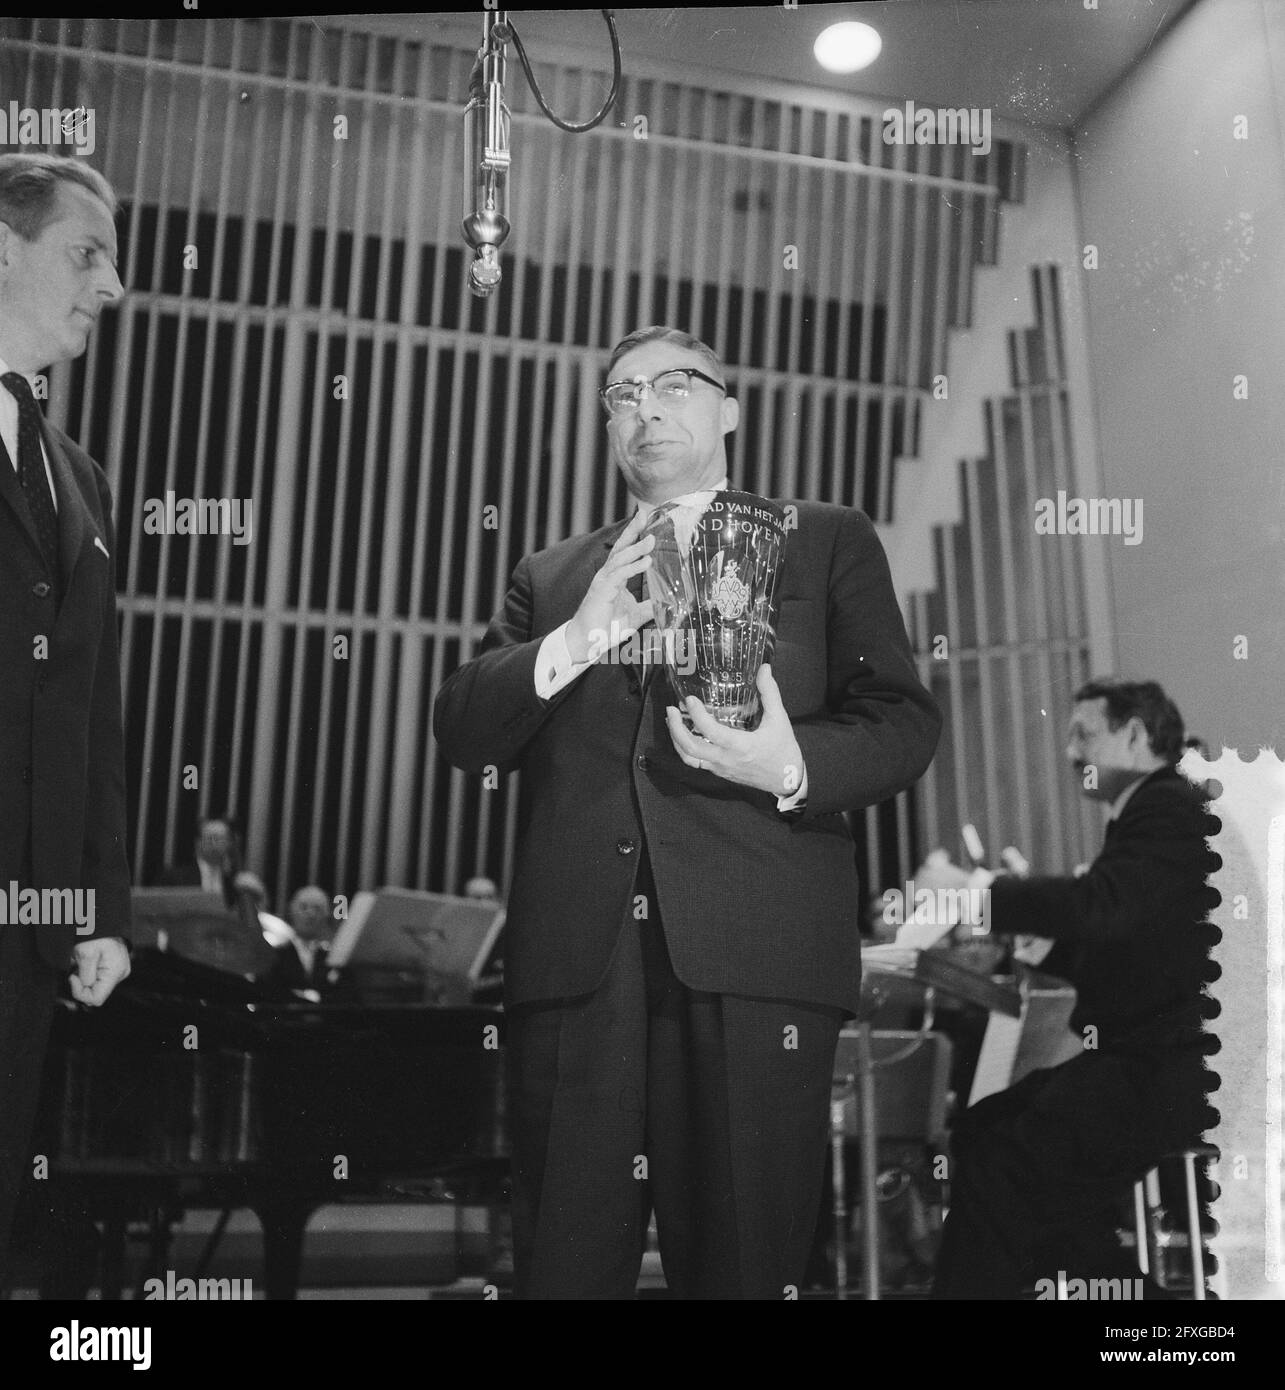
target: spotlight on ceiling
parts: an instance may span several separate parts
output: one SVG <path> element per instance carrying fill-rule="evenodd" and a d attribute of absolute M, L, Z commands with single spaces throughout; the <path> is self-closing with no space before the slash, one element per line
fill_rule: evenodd
<path fill-rule="evenodd" d="M 814 54 L 820 65 L 828 71 L 838 74 L 850 74 L 865 68 L 875 60 L 881 51 L 882 41 L 877 31 L 870 25 L 859 22 L 841 22 L 829 26 L 818 36 L 814 44 Z"/>

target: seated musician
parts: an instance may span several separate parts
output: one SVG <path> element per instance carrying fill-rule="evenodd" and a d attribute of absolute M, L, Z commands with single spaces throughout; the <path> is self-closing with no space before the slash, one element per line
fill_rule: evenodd
<path fill-rule="evenodd" d="M 951 1202 L 937 1266 L 934 1297 L 954 1299 L 1012 1299 L 1042 1279 L 1137 1279 L 1140 1272 L 1117 1240 L 1117 1214 L 1135 1182 L 1162 1157 L 1197 1142 L 1214 1118 L 1203 1093 L 1213 1082 L 1202 1061 L 1210 1040 L 1202 1032 L 1202 990 L 1213 929 L 1202 925 L 1214 895 L 1204 884 L 1209 865 L 1204 794 L 1174 767 L 1184 750 L 1182 718 L 1159 684 L 1108 679 L 1090 682 L 1076 693 L 1066 753 L 1086 795 L 1110 807 L 1103 849 L 1087 870 L 1078 876 L 1017 878 L 976 870 L 971 876 L 937 854 L 914 874 L 917 887 L 989 889 L 988 921 L 962 924 L 958 933 L 1034 934 L 1053 943 L 1040 968 L 1071 981 L 1078 995 L 1070 1026 L 1083 1042 L 1079 1053 L 1060 1066 L 1034 1071 L 1008 1089 L 985 1098 L 962 1114 L 952 1135 Z M 1143 1296 L 1166 1296 L 1148 1279 Z"/>
<path fill-rule="evenodd" d="M 242 867 L 241 835 L 236 820 L 230 816 L 207 817 L 200 822 L 194 844 L 194 863 L 167 865 L 160 876 L 160 885 L 170 887 L 199 887 L 208 892 L 220 894 L 229 910 L 237 911 L 241 896 L 256 913 L 266 942 L 274 947 L 290 942 L 293 935 L 288 923 L 266 910 L 268 898 L 267 889 L 258 875 Z"/>
<path fill-rule="evenodd" d="M 201 819 L 194 842 L 194 862 L 185 864 L 167 864 L 161 875 L 161 885 L 169 887 L 201 887 L 206 891 L 223 895 L 228 906 L 234 907 L 235 880 L 239 859 L 237 826 L 230 817 L 219 816 Z"/>
<path fill-rule="evenodd" d="M 324 891 L 316 885 L 308 885 L 297 890 L 291 899 L 288 909 L 291 937 L 275 947 L 273 964 L 261 978 L 267 983 L 286 989 L 314 991 L 320 997 L 336 1000 L 347 995 L 348 991 L 341 971 L 331 968 L 328 963 L 328 953 L 333 942 L 334 928 L 330 901 Z"/>

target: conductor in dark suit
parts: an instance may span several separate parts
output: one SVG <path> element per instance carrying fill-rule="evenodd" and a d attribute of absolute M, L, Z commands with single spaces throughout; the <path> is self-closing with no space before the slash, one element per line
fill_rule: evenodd
<path fill-rule="evenodd" d="M 1040 1280 L 1137 1278 L 1141 1272 L 1116 1239 L 1117 1214 L 1132 1185 L 1165 1155 L 1197 1142 L 1214 1117 L 1206 1108 L 1202 1001 L 1211 929 L 1202 925 L 1209 907 L 1206 796 L 1174 767 L 1184 749 L 1183 723 L 1175 706 L 1156 682 L 1092 681 L 1076 692 L 1066 755 L 1086 794 L 1111 808 L 1102 851 L 1079 877 L 994 877 L 983 869 L 970 876 L 951 865 L 925 865 L 915 872 L 916 887 L 990 887 L 989 931 L 1044 938 L 1040 968 L 1073 983 L 1078 996 L 1069 1024 L 1083 1044 L 1080 1053 L 1058 1067 L 1037 1070 L 965 1111 L 952 1135 L 951 1203 L 938 1262 L 935 1297 L 1012 1300 Z"/>
<path fill-rule="evenodd" d="M 44 422 L 36 398 L 44 396 L 43 368 L 81 355 L 100 311 L 123 294 L 116 269 L 115 198 L 107 182 L 79 158 L 0 154 L 0 803 L 0 890 L 44 890 L 37 919 L 0 924 L 0 1285 L 19 1179 L 30 1161 L 29 1142 L 59 973 L 71 971 L 71 993 L 82 1004 L 100 1005 L 130 969 L 124 941 L 130 908 L 115 582 L 115 547 L 108 482 L 99 467 L 63 433 Z M 82 909 L 75 921 L 67 921 L 69 901 Z"/>
<path fill-rule="evenodd" d="M 931 761 L 940 715 L 917 677 L 881 546 L 868 519 L 849 508 L 799 502 L 784 551 L 775 658 L 758 676 L 765 714 L 753 733 L 727 729 L 690 701 L 695 733 L 684 728 L 662 669 L 630 660 L 624 636 L 652 619 L 639 588 L 653 542 L 638 535 L 652 507 L 690 492 L 727 486 L 725 438 L 739 418 L 717 358 L 704 343 L 671 328 L 634 332 L 613 350 L 604 391 L 609 452 L 638 507 L 632 518 L 524 558 L 478 655 L 449 678 L 436 700 L 435 735 L 449 760 L 472 773 L 491 767 L 521 771 L 518 852 L 508 906 L 505 973 L 516 1293 L 531 1298 L 633 1298 L 650 1212 L 655 1210 L 667 1283 L 677 1298 L 791 1298 L 801 1281 L 820 1199 L 833 1053 L 841 1021 L 859 997 L 858 891 L 845 812 L 879 802 L 912 784 Z"/>

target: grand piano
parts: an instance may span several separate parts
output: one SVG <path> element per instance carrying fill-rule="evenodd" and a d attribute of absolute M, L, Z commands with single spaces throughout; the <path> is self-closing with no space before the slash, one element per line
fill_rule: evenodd
<path fill-rule="evenodd" d="M 131 976 L 99 1010 L 61 1001 L 54 1022 L 34 1152 L 49 1156 L 48 1194 L 103 1225 L 105 1240 L 100 1278 L 104 1297 L 120 1297 L 127 1226 L 143 1221 L 152 1237 L 145 1276 L 165 1273 L 171 1224 L 189 1207 L 250 1208 L 258 1215 L 264 1235 L 264 1285 L 267 1298 L 290 1299 L 297 1293 L 304 1227 L 317 1207 L 351 1198 L 494 1201 L 507 1171 L 502 1064 L 503 1015 L 497 1004 L 427 1003 L 386 987 L 381 1002 L 319 1003 L 261 985 L 235 972 L 153 946 L 136 949 Z"/>

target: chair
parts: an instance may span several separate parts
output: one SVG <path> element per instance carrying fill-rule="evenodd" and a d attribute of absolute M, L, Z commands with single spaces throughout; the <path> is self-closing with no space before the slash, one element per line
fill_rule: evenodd
<path fill-rule="evenodd" d="M 1162 1288 L 1167 1288 L 1160 1252 L 1162 1241 L 1161 1216 L 1163 1210 L 1160 1197 L 1159 1170 L 1157 1165 L 1134 1185 L 1134 1208 L 1137 1260 L 1144 1275 L 1151 1275 Z M 1217 1160 L 1219 1151 L 1213 1145 L 1197 1144 L 1178 1152 L 1162 1156 L 1160 1163 L 1182 1160 L 1185 1180 L 1186 1231 L 1194 1300 L 1203 1301 L 1207 1298 L 1204 1273 L 1204 1248 L 1195 1172 L 1195 1162 Z"/>
<path fill-rule="evenodd" d="M 831 1110 L 836 1299 L 847 1296 L 845 1140 L 855 1137 L 861 1141 L 861 1206 L 863 1222 L 863 1277 L 865 1298 L 879 1299 L 878 1176 L 878 1139 L 901 1139 L 928 1144 L 944 1141 L 952 1046 L 945 1034 L 930 1031 L 874 1030 L 863 1024 L 840 1032 L 836 1055 Z"/>

